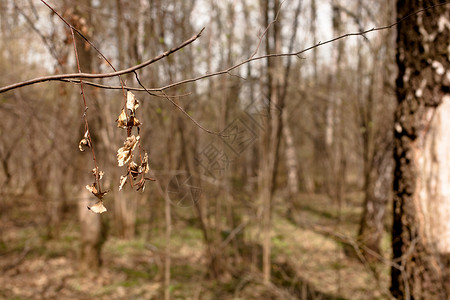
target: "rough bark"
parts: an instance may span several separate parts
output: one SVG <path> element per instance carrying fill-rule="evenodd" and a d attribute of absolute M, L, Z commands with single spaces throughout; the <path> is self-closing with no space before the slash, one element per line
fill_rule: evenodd
<path fill-rule="evenodd" d="M 398 25 L 397 46 L 397 63 L 399 72 L 396 84 L 397 88 L 398 106 L 395 113 L 394 136 L 394 195 L 393 208 L 394 214 L 392 239 L 393 259 L 401 266 L 393 266 L 391 272 L 392 279 L 391 290 L 393 296 L 399 299 L 448 299 L 448 274 L 449 268 L 448 264 L 450 231 L 448 226 L 450 202 L 450 196 L 447 186 L 449 177 L 447 173 L 450 166 L 448 156 L 450 149 L 450 137 L 444 131 L 450 116 L 450 5 L 442 5 L 415 15 Z M 443 1 L 405 1 L 397 0 L 397 13 L 399 18 L 424 7 L 441 3 Z"/>

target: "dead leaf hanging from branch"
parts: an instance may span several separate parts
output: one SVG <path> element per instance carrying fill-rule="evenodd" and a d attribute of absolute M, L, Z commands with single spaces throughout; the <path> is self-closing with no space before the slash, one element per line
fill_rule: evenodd
<path fill-rule="evenodd" d="M 123 166 L 128 163 L 131 159 L 132 157 L 132 153 L 136 146 L 140 138 L 139 136 L 135 137 L 133 134 L 132 136 L 128 137 L 126 141 L 124 142 L 124 146 L 120 148 L 117 152 L 117 156 L 118 164 L 119 166 Z"/>
<path fill-rule="evenodd" d="M 91 145 L 89 139 L 89 133 L 87 129 L 84 136 L 80 141 L 79 144 L 79 149 L 82 153 L 83 152 L 85 151 L 84 147 L 91 148 Z"/>
<path fill-rule="evenodd" d="M 103 201 L 101 200 L 100 200 L 94 204 L 94 205 L 86 207 L 90 210 L 95 213 L 101 214 L 102 213 L 107 211 L 106 207 L 103 205 Z"/>
<path fill-rule="evenodd" d="M 86 207 L 90 210 L 96 213 L 102 213 L 107 211 L 106 207 L 103 204 L 103 199 L 105 195 L 109 192 L 109 190 L 105 191 L 102 192 L 97 183 L 98 182 L 103 178 L 104 172 L 102 171 L 97 171 L 99 170 L 95 168 L 91 171 L 96 180 L 91 184 L 90 185 L 86 185 L 86 189 L 92 193 L 98 200 L 94 205 Z"/>
<path fill-rule="evenodd" d="M 136 111 L 139 106 L 139 102 L 132 92 L 128 91 L 125 107 L 121 111 L 116 121 L 119 128 L 127 129 L 127 138 L 124 143 L 123 147 L 118 149 L 117 154 L 118 165 L 123 166 L 127 165 L 127 174 L 120 176 L 119 187 L 119 191 L 122 190 L 129 177 L 131 186 L 138 186 L 137 190 L 144 190 L 145 186 L 145 181 L 150 180 L 156 180 L 145 176 L 149 171 L 148 156 L 147 152 L 141 153 L 141 147 L 139 147 L 139 155 L 141 162 L 139 164 L 133 161 L 133 152 L 138 144 L 140 146 L 139 126 L 143 124 L 136 118 Z M 136 126 L 138 135 L 131 135 L 132 129 Z"/>

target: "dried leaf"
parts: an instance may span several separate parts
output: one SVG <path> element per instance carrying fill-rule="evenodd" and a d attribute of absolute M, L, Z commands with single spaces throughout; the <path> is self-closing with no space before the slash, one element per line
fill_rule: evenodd
<path fill-rule="evenodd" d="M 122 110 L 117 120 L 116 119 L 117 125 L 118 127 L 123 128 L 127 128 L 127 117 L 126 113 L 124 109 L 122 109 Z"/>
<path fill-rule="evenodd" d="M 145 189 L 145 182 L 148 180 L 152 181 L 156 181 L 156 179 L 145 177 L 143 177 L 137 184 L 136 182 L 137 190 L 137 191 L 141 190 L 143 192 Z"/>
<path fill-rule="evenodd" d="M 94 183 L 93 183 L 90 185 L 86 185 L 86 189 L 95 195 L 98 193 L 95 181 Z"/>
<path fill-rule="evenodd" d="M 141 190 L 143 193 L 145 189 L 145 180 L 143 179 L 141 180 L 136 184 L 139 187 L 135 190 L 137 191 Z"/>
<path fill-rule="evenodd" d="M 86 130 L 84 137 L 80 140 L 79 145 L 79 149 L 82 153 L 83 152 L 86 150 L 83 147 L 85 146 L 89 148 L 91 147 L 88 136 L 88 131 Z"/>
<path fill-rule="evenodd" d="M 139 102 L 135 97 L 135 95 L 131 92 L 127 92 L 127 97 L 126 108 L 128 112 L 129 116 L 129 119 L 125 110 L 126 109 L 122 109 L 121 113 L 116 121 L 117 122 L 117 126 L 121 128 L 128 128 L 130 131 L 132 127 L 141 125 L 141 123 L 135 116 L 135 112 L 136 110 L 139 106 Z"/>
<path fill-rule="evenodd" d="M 123 187 L 126 182 L 128 175 L 122 175 L 120 178 L 119 191 L 121 191 Z"/>
<path fill-rule="evenodd" d="M 103 205 L 103 201 L 101 200 L 100 200 L 94 204 L 94 205 L 86 207 L 90 210 L 95 213 L 101 214 L 102 213 L 107 211 L 106 207 Z"/>
<path fill-rule="evenodd" d="M 130 122 L 132 126 L 139 126 L 143 124 L 135 117 L 134 116 L 130 117 L 131 122 L 130 120 Z"/>
<path fill-rule="evenodd" d="M 134 180 L 136 180 L 137 176 L 140 174 L 138 165 L 133 161 L 129 164 L 129 170 Z"/>
<path fill-rule="evenodd" d="M 134 117 L 135 111 L 139 106 L 139 102 L 135 97 L 135 96 L 132 92 L 128 91 L 127 94 L 127 99 L 126 108 L 130 111 L 130 115 Z"/>
<path fill-rule="evenodd" d="M 127 164 L 130 160 L 132 156 L 132 152 L 135 148 L 140 138 L 139 136 L 136 137 L 133 135 L 129 137 L 128 136 L 126 141 L 124 142 L 124 146 L 120 148 L 117 152 L 117 158 L 119 167 L 120 166 Z"/>
<path fill-rule="evenodd" d="M 82 153 L 83 152 L 85 151 L 86 150 L 82 148 L 85 146 L 89 147 L 89 143 L 87 139 L 83 138 L 84 139 L 80 140 L 79 145 L 79 149 Z"/>
<path fill-rule="evenodd" d="M 118 165 L 121 166 L 125 165 L 129 160 L 131 158 L 131 154 L 129 149 L 125 149 L 123 147 L 118 150 L 117 155 Z"/>
<path fill-rule="evenodd" d="M 97 174 L 97 169 L 95 168 L 94 167 L 91 171 L 94 176 L 95 178 Z M 100 181 L 103 177 L 104 173 L 103 171 L 99 171 L 99 179 Z"/>
<path fill-rule="evenodd" d="M 148 156 L 147 152 L 145 152 L 144 157 L 138 171 L 140 172 L 138 173 L 144 173 L 144 174 L 148 173 L 149 169 L 148 160 Z"/>
<path fill-rule="evenodd" d="M 109 191 L 108 189 L 107 191 L 95 194 L 94 194 L 98 199 L 102 199 Z"/>
<path fill-rule="evenodd" d="M 109 190 L 102 192 L 98 191 L 96 182 L 95 182 L 90 185 L 86 185 L 86 189 L 90 191 L 95 196 L 99 199 L 101 200 L 109 191 Z"/>

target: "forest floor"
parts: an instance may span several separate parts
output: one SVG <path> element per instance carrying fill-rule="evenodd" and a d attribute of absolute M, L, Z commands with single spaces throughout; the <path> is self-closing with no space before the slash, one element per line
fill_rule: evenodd
<path fill-rule="evenodd" d="M 357 231 L 361 210 L 360 195 L 348 197 L 347 204 L 340 207 L 321 195 L 302 195 L 297 199 L 289 220 L 282 208 L 274 210 L 272 240 L 272 285 L 263 285 L 258 268 L 252 268 L 245 258 L 237 262 L 242 266 L 240 272 L 214 279 L 207 276 L 207 263 L 202 234 L 198 227 L 180 220 L 174 223 L 171 244 L 171 283 L 170 290 L 172 299 L 389 299 L 389 266 L 383 263 L 364 264 L 354 255 L 345 255 L 351 251 L 352 239 Z M 161 299 L 163 287 L 164 229 L 152 230 L 152 234 L 143 234 L 149 225 L 139 221 L 137 238 L 125 240 L 110 235 L 102 251 L 103 264 L 99 272 L 80 272 L 78 268 L 79 230 L 75 214 L 68 214 L 61 225 L 58 239 L 49 239 L 46 234 L 45 218 L 38 206 L 25 202 L 2 204 L 0 240 L 0 299 Z M 389 240 L 387 234 L 383 244 L 385 257 L 389 258 Z M 257 235 L 249 234 L 245 241 L 256 243 Z M 253 229 L 249 227 L 245 231 L 251 233 Z"/>

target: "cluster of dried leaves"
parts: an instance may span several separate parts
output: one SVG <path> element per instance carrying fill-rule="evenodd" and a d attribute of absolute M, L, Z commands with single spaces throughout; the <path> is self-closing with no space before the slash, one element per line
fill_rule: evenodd
<path fill-rule="evenodd" d="M 141 122 L 136 118 L 136 110 L 139 106 L 139 102 L 133 93 L 128 91 L 126 104 L 116 121 L 119 128 L 127 129 L 127 137 L 122 147 L 117 150 L 117 159 L 119 167 L 126 166 L 127 168 L 126 174 L 120 177 L 119 190 L 122 190 L 128 179 L 132 187 L 136 186 L 138 191 L 144 191 L 145 187 L 145 182 L 148 180 L 154 181 L 155 179 L 145 176 L 149 172 L 148 155 L 145 151 L 141 150 L 140 143 L 140 137 L 139 135 Z M 103 198 L 109 191 L 102 191 L 100 185 L 100 180 L 103 178 L 104 172 L 98 170 L 98 166 L 91 171 L 95 178 L 94 182 L 86 187 L 98 200 L 94 205 L 88 207 L 88 209 L 96 213 L 102 213 L 108 211 L 103 204 Z M 86 147 L 91 149 L 91 141 L 88 129 L 79 143 L 79 150 L 84 152 Z M 132 134 L 133 126 L 138 130 L 136 135 Z M 139 156 L 138 164 L 133 160 L 134 156 Z M 137 146 L 139 150 L 138 155 L 133 155 Z"/>
<path fill-rule="evenodd" d="M 99 169 L 95 168 L 91 171 L 95 178 L 95 182 L 89 185 L 86 185 L 86 189 L 88 190 L 98 198 L 98 200 L 94 205 L 90 206 L 88 206 L 88 209 L 96 213 L 102 213 L 107 211 L 106 207 L 103 204 L 103 197 L 110 191 L 106 191 L 102 192 L 100 186 L 99 182 L 103 177 L 104 173 L 103 171 L 99 171 L 97 170 Z"/>
<path fill-rule="evenodd" d="M 119 128 L 127 129 L 127 138 L 124 142 L 124 145 L 117 152 L 118 166 L 127 166 L 127 171 L 125 175 L 122 175 L 120 179 L 119 190 L 121 190 L 129 178 L 130 186 L 137 186 L 137 190 L 143 191 L 145 188 L 145 182 L 148 180 L 154 181 L 154 179 L 146 176 L 149 171 L 148 159 L 148 155 L 145 151 L 141 151 L 139 133 L 141 124 L 136 115 L 136 110 L 139 106 L 139 101 L 137 100 L 132 92 L 128 91 L 126 104 L 116 121 Z M 137 164 L 133 159 L 133 153 L 137 146 L 139 146 L 139 161 Z M 132 135 L 133 126 L 137 128 L 137 135 Z"/>
<path fill-rule="evenodd" d="M 102 213 L 107 211 L 106 207 L 103 204 L 103 198 L 109 191 L 101 191 L 100 181 L 103 177 L 104 173 L 103 171 L 99 171 L 97 166 L 92 169 L 92 173 L 95 179 L 93 183 L 89 185 L 86 185 L 86 189 L 90 191 L 93 195 L 97 197 L 98 201 L 94 205 L 86 207 L 90 210 L 96 213 Z M 85 151 L 84 147 L 90 148 L 92 147 L 89 132 L 87 128 L 83 137 L 80 141 L 78 146 L 80 151 L 83 152 Z"/>

